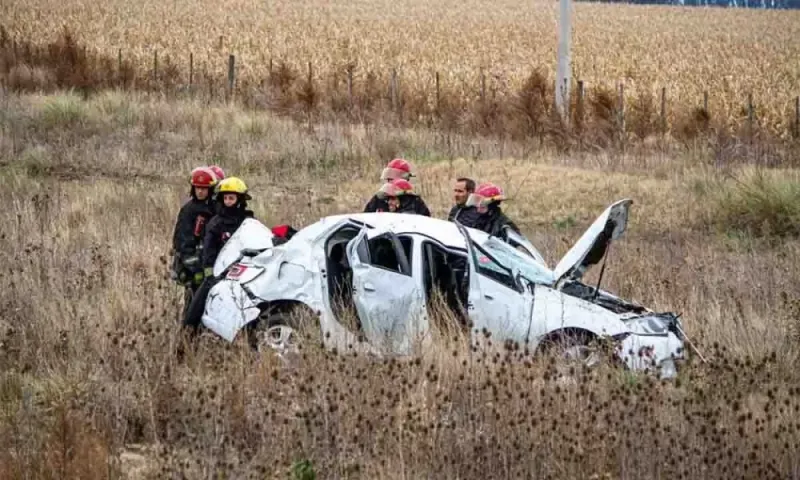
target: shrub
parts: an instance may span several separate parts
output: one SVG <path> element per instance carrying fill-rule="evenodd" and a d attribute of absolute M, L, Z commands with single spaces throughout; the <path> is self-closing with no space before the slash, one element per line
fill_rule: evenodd
<path fill-rule="evenodd" d="M 800 235 L 800 181 L 795 174 L 787 174 L 783 172 L 769 172 L 764 169 L 755 169 L 732 175 L 727 175 L 722 179 L 709 182 L 702 194 L 708 197 L 709 219 L 711 223 L 721 230 L 731 233 L 743 233 L 760 237 L 783 237 Z"/>

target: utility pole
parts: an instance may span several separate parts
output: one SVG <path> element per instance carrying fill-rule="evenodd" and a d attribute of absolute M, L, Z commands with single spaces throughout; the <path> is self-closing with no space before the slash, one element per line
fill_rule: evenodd
<path fill-rule="evenodd" d="M 571 72 L 570 64 L 571 10 L 571 0 L 559 0 L 560 4 L 558 43 L 558 53 L 557 74 L 555 90 L 555 96 L 556 106 L 566 123 L 569 119 L 569 107 L 570 103 L 569 99 Z"/>

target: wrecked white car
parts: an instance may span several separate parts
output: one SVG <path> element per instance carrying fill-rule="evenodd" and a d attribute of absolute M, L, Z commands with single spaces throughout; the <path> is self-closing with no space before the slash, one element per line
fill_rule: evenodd
<path fill-rule="evenodd" d="M 210 290 L 202 319 L 204 326 L 229 342 L 247 327 L 267 334 L 271 347 L 285 346 L 292 338 L 293 312 L 305 309 L 318 318 L 324 344 L 343 351 L 362 340 L 375 352 L 404 355 L 413 354 L 414 343 L 430 335 L 433 299 L 442 299 L 456 318 L 471 326 L 470 334 L 475 341 L 490 331 L 493 343 L 512 342 L 535 353 L 548 346 L 561 345 L 565 354 L 577 356 L 582 362 L 591 363 L 596 356 L 588 346 L 592 339 L 607 338 L 616 346 L 615 357 L 633 370 L 658 369 L 665 378 L 676 376 L 676 363 L 684 358 L 684 337 L 679 318 L 671 313 L 657 313 L 580 282 L 587 269 L 603 259 L 610 243 L 621 236 L 626 227 L 631 200 L 621 200 L 608 207 L 552 270 L 539 253 L 525 238 L 513 234 L 505 241 L 449 221 L 417 215 L 386 213 L 360 213 L 326 217 L 300 230 L 286 243 L 274 247 L 272 231 L 257 221 L 249 218 L 225 245 L 214 268 L 220 281 Z M 346 327 L 343 317 L 355 317 L 355 326 Z"/>

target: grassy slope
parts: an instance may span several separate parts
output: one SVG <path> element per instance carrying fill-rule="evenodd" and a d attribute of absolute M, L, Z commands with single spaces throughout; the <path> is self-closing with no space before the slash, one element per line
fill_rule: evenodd
<path fill-rule="evenodd" d="M 0 140 L 1 184 L 9 203 L 0 213 L 0 247 L 7 257 L 1 283 L 0 382 L 0 478 L 38 469 L 84 471 L 83 477 L 103 476 L 106 455 L 130 443 L 161 444 L 161 455 L 147 450 L 148 469 L 216 468 L 278 476 L 297 458 L 310 458 L 326 479 L 341 474 L 356 478 L 528 476 L 539 473 L 556 478 L 587 478 L 592 474 L 628 478 L 681 472 L 707 478 L 743 471 L 764 478 L 799 467 L 786 453 L 796 450 L 800 435 L 791 419 L 800 404 L 787 386 L 797 382 L 792 334 L 799 310 L 785 299 L 798 298 L 798 241 L 786 240 L 775 246 L 746 236 L 714 233 L 712 220 L 719 218 L 715 172 L 702 155 L 648 154 L 564 157 L 541 151 L 526 157 L 521 146 L 414 132 L 322 126 L 311 131 L 265 115 L 108 93 L 85 102 L 73 97 L 3 97 Z M 447 212 L 451 179 L 462 174 L 503 183 L 513 196 L 506 210 L 554 263 L 608 203 L 624 196 L 635 200 L 629 232 L 613 253 L 603 285 L 656 308 L 683 311 L 688 330 L 715 364 L 692 369 L 677 388 L 602 372 L 571 386 L 549 376 L 547 364 L 498 361 L 489 369 L 446 348 L 417 366 L 368 366 L 359 359 L 333 360 L 311 351 L 295 372 L 282 372 L 274 359 L 254 359 L 245 351 L 208 338 L 181 363 L 176 358 L 179 291 L 165 279 L 169 239 L 190 167 L 213 159 L 251 184 L 256 215 L 268 223 L 308 224 L 321 215 L 359 209 L 377 186 L 376 176 L 387 157 L 406 152 L 418 168 L 420 189 L 437 217 Z M 794 171 L 782 171 L 767 178 L 797 178 Z"/>

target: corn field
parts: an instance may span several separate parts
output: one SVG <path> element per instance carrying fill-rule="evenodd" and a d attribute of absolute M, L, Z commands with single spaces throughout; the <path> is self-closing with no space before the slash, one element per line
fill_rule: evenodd
<path fill-rule="evenodd" d="M 403 108 L 411 119 L 421 112 L 479 104 L 481 123 L 493 123 L 499 115 L 486 103 L 505 104 L 531 81 L 531 72 L 538 72 L 535 88 L 552 90 L 556 56 L 557 3 L 510 0 L 488 2 L 355 1 L 266 3 L 244 0 L 228 2 L 142 1 L 134 8 L 127 2 L 113 0 L 90 6 L 78 1 L 14 0 L 0 6 L 9 38 L 43 44 L 56 40 L 64 25 L 89 52 L 111 59 L 110 69 L 124 61 L 144 77 L 172 75 L 179 84 L 195 83 L 225 90 L 229 55 L 236 56 L 235 81 L 239 92 L 255 92 L 267 79 L 282 74 L 285 88 L 290 86 L 305 103 L 316 105 L 323 99 L 335 109 L 382 95 Z M 720 127 L 735 128 L 750 122 L 781 137 L 797 132 L 796 98 L 800 93 L 800 25 L 800 12 L 686 8 L 578 3 L 573 10 L 572 92 L 577 93 L 577 80 L 583 81 L 590 93 L 616 104 L 620 85 L 630 116 L 629 125 L 647 135 L 659 121 L 662 91 L 666 87 L 665 122 L 677 130 L 682 123 L 698 123 L 698 108 Z M 302 86 L 310 77 L 312 88 Z"/>

